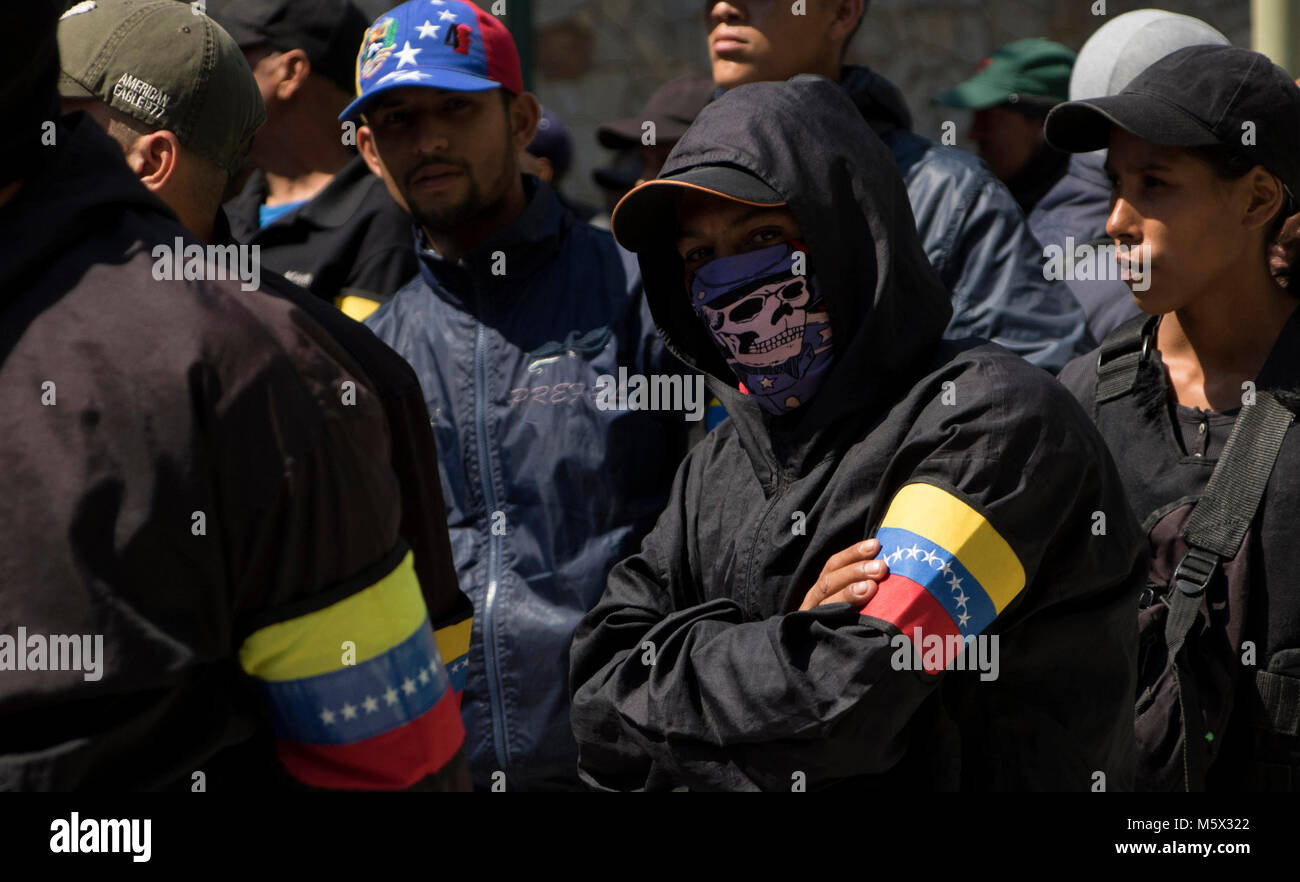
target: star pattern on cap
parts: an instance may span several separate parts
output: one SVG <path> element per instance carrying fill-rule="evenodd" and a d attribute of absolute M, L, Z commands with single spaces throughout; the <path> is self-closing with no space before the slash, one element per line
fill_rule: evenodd
<path fill-rule="evenodd" d="M 455 21 L 456 17 L 455 13 L 445 10 L 439 13 L 440 21 Z"/>
<path fill-rule="evenodd" d="M 441 25 L 433 25 L 426 19 L 423 24 L 417 27 L 420 39 L 438 39 L 438 31 Z"/>
<path fill-rule="evenodd" d="M 384 76 L 376 84 L 376 86 L 392 82 L 417 82 L 431 78 L 429 74 L 416 70 L 410 71 L 395 71 Z"/>
<path fill-rule="evenodd" d="M 399 60 L 397 67 L 400 68 L 408 64 L 416 64 L 415 56 L 423 50 L 420 48 L 415 48 L 411 47 L 409 41 L 404 41 L 404 47 L 395 53 Z"/>

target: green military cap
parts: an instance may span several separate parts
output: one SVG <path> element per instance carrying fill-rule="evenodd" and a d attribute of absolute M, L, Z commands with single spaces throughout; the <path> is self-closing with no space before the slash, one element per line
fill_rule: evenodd
<path fill-rule="evenodd" d="M 936 97 L 934 101 L 948 106 L 979 110 L 1007 103 L 1059 103 L 1068 99 L 1070 77 L 1077 54 L 1064 45 L 1041 38 L 1031 38 L 1016 41 L 999 48 L 992 57 L 982 61 L 974 76 Z"/>
<path fill-rule="evenodd" d="M 65 98 L 94 98 L 156 129 L 171 131 L 182 145 L 228 170 L 237 169 L 266 117 L 258 86 L 241 50 L 227 33 L 201 11 L 202 5 L 166 0 L 86 0 L 69 8 L 59 21 L 58 40 L 61 59 L 60 94 Z"/>

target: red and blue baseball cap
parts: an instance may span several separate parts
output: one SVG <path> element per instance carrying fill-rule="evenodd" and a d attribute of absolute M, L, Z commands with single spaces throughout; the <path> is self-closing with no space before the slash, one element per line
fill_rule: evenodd
<path fill-rule="evenodd" d="M 499 19 L 467 0 L 410 0 L 377 18 L 365 33 L 357 57 L 355 78 L 357 97 L 341 114 L 339 120 L 354 120 L 361 115 L 372 98 L 390 89 L 414 86 L 466 92 L 503 88 L 515 95 L 523 91 L 521 67 L 513 37 Z"/>

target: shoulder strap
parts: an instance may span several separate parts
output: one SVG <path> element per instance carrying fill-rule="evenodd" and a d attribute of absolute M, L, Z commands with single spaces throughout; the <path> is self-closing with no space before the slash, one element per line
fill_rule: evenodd
<path fill-rule="evenodd" d="M 1271 671 L 1256 670 L 1256 686 L 1261 702 L 1263 715 L 1269 725 L 1271 731 L 1292 736 L 1300 736 L 1300 679 L 1275 673 Z"/>
<path fill-rule="evenodd" d="M 1095 402 L 1096 406 L 1129 393 L 1135 384 L 1140 368 L 1147 358 L 1154 332 L 1160 316 L 1138 316 L 1118 326 L 1102 342 L 1098 357 Z"/>
<path fill-rule="evenodd" d="M 1207 730 L 1183 647 L 1200 611 L 1203 596 L 1220 563 L 1235 556 L 1255 516 L 1284 439 L 1296 415 L 1267 392 L 1257 392 L 1255 403 L 1243 406 L 1209 481 L 1181 534 L 1190 548 L 1175 570 L 1172 589 L 1166 594 L 1169 610 L 1165 631 L 1169 662 L 1175 676 L 1181 708 L 1184 737 L 1184 767 L 1186 789 L 1202 789 L 1208 764 L 1208 751 L 1215 734 Z"/>
<path fill-rule="evenodd" d="M 1227 559 L 1235 556 L 1256 512 L 1286 434 L 1296 415 L 1268 392 L 1257 392 L 1254 403 L 1243 406 L 1208 484 L 1184 529 L 1184 534 L 1189 543 Z"/>

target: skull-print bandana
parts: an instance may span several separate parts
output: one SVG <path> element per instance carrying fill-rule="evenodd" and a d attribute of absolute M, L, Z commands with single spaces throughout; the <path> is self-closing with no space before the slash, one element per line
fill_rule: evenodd
<path fill-rule="evenodd" d="M 717 346 L 748 394 L 769 413 L 779 416 L 809 401 L 823 382 L 833 357 L 830 320 L 812 274 L 796 275 L 793 270 L 797 254 L 804 254 L 793 243 L 784 243 L 767 248 L 714 260 L 698 268 L 688 283 L 693 308 L 705 323 Z"/>

